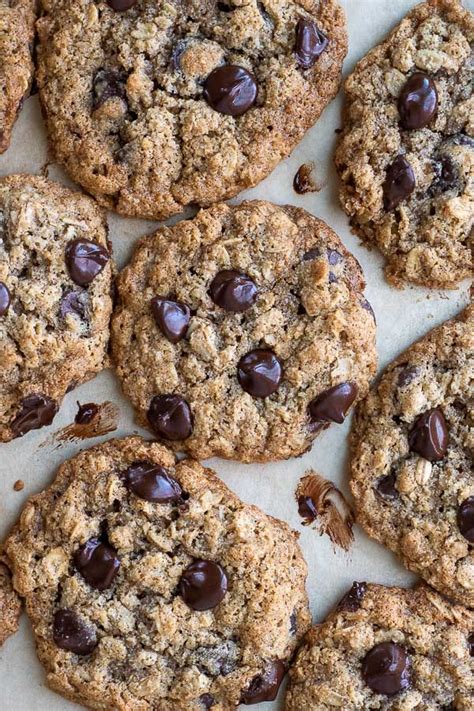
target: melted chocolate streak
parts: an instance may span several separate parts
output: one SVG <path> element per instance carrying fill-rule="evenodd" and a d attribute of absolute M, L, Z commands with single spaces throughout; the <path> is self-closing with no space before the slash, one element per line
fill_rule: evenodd
<path fill-rule="evenodd" d="M 119 409 L 115 404 L 109 401 L 105 401 L 98 406 L 97 414 L 87 424 L 81 424 L 75 422 L 59 430 L 41 445 L 42 447 L 58 441 L 57 449 L 66 443 L 102 436 L 116 430 L 118 425 Z"/>

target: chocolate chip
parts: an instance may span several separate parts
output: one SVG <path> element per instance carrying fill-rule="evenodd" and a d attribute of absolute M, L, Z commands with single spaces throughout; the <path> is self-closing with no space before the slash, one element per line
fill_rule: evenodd
<path fill-rule="evenodd" d="M 242 692 L 240 702 L 246 705 L 251 705 L 276 699 L 281 683 L 286 672 L 285 665 L 280 660 L 276 660 L 269 663 L 262 673 L 254 677 L 246 689 Z"/>
<path fill-rule="evenodd" d="M 414 381 L 419 372 L 419 368 L 416 366 L 405 366 L 400 372 L 398 376 L 397 383 L 398 387 L 405 387 Z"/>
<path fill-rule="evenodd" d="M 167 440 L 183 440 L 190 436 L 193 430 L 192 414 L 189 406 L 187 402 L 182 396 L 173 394 L 166 394 L 153 397 L 150 404 L 147 415 L 149 423 L 157 434 Z"/>
<path fill-rule="evenodd" d="M 66 609 L 61 609 L 55 613 L 53 621 L 53 638 L 56 645 L 61 648 L 82 656 L 90 654 L 94 650 L 98 643 L 95 630 L 82 621 L 72 610 Z"/>
<path fill-rule="evenodd" d="M 228 585 L 228 579 L 222 567 L 218 564 L 212 561 L 206 560 L 197 560 L 188 567 L 183 573 L 180 580 L 179 587 L 180 593 L 185 603 L 192 609 L 198 611 L 203 611 L 215 608 L 223 599 L 227 593 Z"/>
<path fill-rule="evenodd" d="M 96 73 L 93 80 L 93 110 L 95 111 L 110 99 L 117 98 L 125 100 L 126 96 L 125 88 L 122 76 L 117 72 L 111 70 L 99 69 Z"/>
<path fill-rule="evenodd" d="M 78 316 L 81 320 L 85 320 L 86 316 L 88 300 L 88 295 L 86 291 L 69 291 L 61 299 L 59 310 L 61 318 L 65 319 L 68 314 L 72 314 Z"/>
<path fill-rule="evenodd" d="M 470 496 L 463 501 L 458 508 L 457 519 L 458 527 L 464 538 L 474 544 L 474 496 Z"/>
<path fill-rule="evenodd" d="M 167 339 L 172 343 L 177 343 L 185 336 L 191 317 L 191 312 L 189 307 L 184 303 L 156 296 L 151 301 L 151 306 L 155 321 L 160 330 Z"/>
<path fill-rule="evenodd" d="M 50 424 L 53 420 L 58 410 L 57 402 L 47 396 L 34 394 L 22 399 L 21 408 L 14 419 L 11 424 L 11 428 L 15 437 L 20 437 L 32 430 L 41 428 Z"/>
<path fill-rule="evenodd" d="M 383 642 L 374 646 L 366 655 L 362 663 L 362 675 L 365 682 L 374 692 L 385 695 L 390 696 L 408 688 L 411 680 L 410 660 L 404 647 L 394 642 Z"/>
<path fill-rule="evenodd" d="M 414 172 L 410 164 L 404 156 L 399 155 L 387 169 L 386 174 L 386 178 L 383 186 L 384 202 L 384 208 L 386 212 L 392 211 L 412 193 L 416 184 Z"/>
<path fill-rule="evenodd" d="M 471 633 L 468 638 L 468 645 L 470 656 L 474 656 L 474 633 Z"/>
<path fill-rule="evenodd" d="M 114 10 L 120 12 L 126 11 L 132 7 L 136 4 L 137 0 L 107 0 L 108 5 Z"/>
<path fill-rule="evenodd" d="M 416 72 L 406 82 L 399 96 L 398 105 L 401 126 L 405 129 L 420 129 L 427 126 L 436 114 L 438 103 L 438 97 L 436 87 L 434 82 L 430 76 L 422 72 Z"/>
<path fill-rule="evenodd" d="M 441 409 L 435 408 L 424 413 L 418 417 L 409 434 L 408 438 L 410 451 L 417 453 L 425 459 L 432 461 L 438 461 L 444 458 L 448 444 L 448 432 L 446 422 Z"/>
<path fill-rule="evenodd" d="M 313 500 L 310 496 L 300 495 L 297 502 L 298 504 L 298 512 L 301 517 L 305 520 L 305 525 L 309 524 L 315 521 L 318 515 L 317 509 Z"/>
<path fill-rule="evenodd" d="M 176 503 L 182 501 L 182 489 L 178 482 L 170 476 L 162 466 L 148 462 L 135 462 L 123 473 L 123 480 L 126 487 L 140 498 L 153 503 Z"/>
<path fill-rule="evenodd" d="M 446 155 L 441 157 L 440 159 L 433 163 L 433 169 L 434 177 L 429 190 L 430 196 L 435 196 L 457 188 L 459 181 L 459 172 L 457 166 L 450 156 Z"/>
<path fill-rule="evenodd" d="M 235 65 L 224 65 L 213 70 L 206 80 L 203 95 L 208 104 L 215 110 L 221 113 L 233 116 L 239 116 L 243 114 L 255 103 L 257 95 L 257 84 L 254 76 L 245 68 Z"/>
<path fill-rule="evenodd" d="M 354 581 L 350 589 L 343 597 L 337 605 L 337 609 L 341 611 L 354 612 L 359 609 L 363 598 L 367 590 L 367 586 L 366 582 L 358 582 Z"/>
<path fill-rule="evenodd" d="M 11 300 L 10 293 L 8 288 L 4 282 L 0 282 L 0 316 L 4 316 L 7 312 L 9 308 Z"/>
<path fill-rule="evenodd" d="M 104 590 L 110 587 L 120 568 L 120 561 L 117 556 L 115 549 L 106 543 L 102 543 L 98 538 L 91 538 L 77 550 L 74 556 L 74 564 L 76 568 L 91 587 L 98 590 Z"/>
<path fill-rule="evenodd" d="M 247 275 L 241 272 L 234 270 L 222 270 L 216 274 L 210 286 L 209 292 L 212 300 L 219 306 L 227 311 L 238 313 L 244 312 L 253 306 L 257 298 L 258 292 L 255 282 Z"/>
<path fill-rule="evenodd" d="M 74 422 L 80 425 L 87 425 L 91 423 L 94 418 L 98 415 L 100 409 L 99 406 L 94 403 L 87 403 L 79 406 L 76 414 Z"/>
<path fill-rule="evenodd" d="M 254 397 L 263 398 L 270 396 L 277 391 L 281 382 L 283 373 L 282 364 L 274 352 L 268 349 L 255 349 L 242 357 L 239 361 L 237 368 L 237 377 L 242 388 L 248 393 Z"/>
<path fill-rule="evenodd" d="M 298 623 L 296 611 L 294 611 L 290 616 L 290 631 L 292 635 L 296 634 L 298 626 Z"/>
<path fill-rule="evenodd" d="M 393 499 L 398 498 L 399 494 L 396 485 L 396 475 L 393 473 L 385 476 L 378 479 L 375 486 L 376 491 L 382 498 Z"/>
<path fill-rule="evenodd" d="M 110 259 L 110 255 L 104 247 L 94 242 L 87 240 L 74 240 L 68 244 L 65 255 L 66 257 L 66 265 L 70 276 L 73 281 L 80 286 L 88 286 L 103 270 Z"/>
<path fill-rule="evenodd" d="M 203 694 L 199 697 L 199 701 L 203 707 L 203 708 L 207 710 L 211 708 L 216 702 L 214 698 L 211 694 L 205 693 L 207 694 Z"/>
<path fill-rule="evenodd" d="M 338 279 L 334 273 L 333 272 L 329 272 L 328 276 L 328 280 L 330 284 L 334 283 L 338 283 Z"/>
<path fill-rule="evenodd" d="M 304 69 L 308 69 L 312 67 L 316 61 L 326 48 L 329 41 L 327 37 L 317 26 L 314 22 L 306 19 L 300 18 L 296 27 L 296 35 L 295 52 L 297 63 Z"/>
<path fill-rule="evenodd" d="M 345 416 L 356 397 L 358 392 L 358 388 L 356 384 L 351 382 L 345 382 L 332 387 L 322 393 L 310 402 L 308 409 L 313 429 L 328 426 L 326 423 L 335 422 L 340 424 L 344 422 Z"/>
<path fill-rule="evenodd" d="M 311 261 L 321 256 L 321 252 L 320 249 L 316 248 L 312 248 L 303 254 L 303 261 Z"/>
<path fill-rule="evenodd" d="M 343 261 L 343 256 L 336 250 L 332 249 L 328 249 L 327 251 L 328 261 L 330 265 L 334 266 L 338 264 Z"/>

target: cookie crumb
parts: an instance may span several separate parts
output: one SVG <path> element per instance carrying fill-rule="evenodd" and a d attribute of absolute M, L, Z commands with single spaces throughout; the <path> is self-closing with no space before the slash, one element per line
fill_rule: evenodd
<path fill-rule="evenodd" d="M 298 510 L 303 520 L 303 525 L 307 526 L 315 523 L 320 535 L 327 534 L 333 543 L 348 552 L 354 539 L 353 531 L 354 515 L 352 510 L 341 491 L 333 483 L 312 470 L 308 470 L 298 484 L 295 495 L 298 505 Z"/>
<path fill-rule="evenodd" d="M 302 164 L 295 175 L 293 182 L 293 187 L 296 193 L 303 194 L 310 192 L 319 192 L 323 186 L 318 185 L 315 180 L 313 175 L 314 167 L 315 167 L 313 162 L 312 162 Z"/>
<path fill-rule="evenodd" d="M 25 485 L 23 481 L 20 479 L 15 482 L 13 486 L 13 489 L 18 492 L 24 489 Z"/>

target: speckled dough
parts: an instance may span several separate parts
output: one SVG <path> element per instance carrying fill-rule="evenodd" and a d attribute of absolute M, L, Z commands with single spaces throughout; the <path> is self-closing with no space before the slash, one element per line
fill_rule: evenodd
<path fill-rule="evenodd" d="M 75 179 L 107 207 L 125 215 L 164 219 L 190 203 L 206 205 L 225 199 L 259 182 L 293 149 L 338 90 L 341 68 L 347 47 L 344 14 L 334 0 L 169 0 L 139 0 L 126 12 L 116 12 L 105 2 L 89 0 L 42 0 L 43 14 L 37 25 L 40 39 L 38 81 L 50 139 L 57 158 Z M 203 84 L 211 72 L 224 64 L 237 64 L 254 73 L 258 84 L 257 104 L 241 116 L 235 117 L 217 112 L 203 98 Z M 329 44 L 311 69 L 304 70 L 297 64 L 294 51 L 296 27 L 299 18 L 313 19 L 329 38 Z"/>
<path fill-rule="evenodd" d="M 107 247 L 107 228 L 104 214 L 91 199 L 38 176 L 19 175 L 0 179 L 0 281 L 9 289 L 11 301 L 9 308 L 0 319 L 0 442 L 12 439 L 15 435 L 12 424 L 22 407 L 22 401 L 32 395 L 47 396 L 59 404 L 67 390 L 91 377 L 106 366 L 111 309 L 112 266 L 110 262 L 88 287 L 82 288 L 73 282 L 66 266 L 65 251 L 68 244 L 77 239 L 87 239 Z M 73 291 L 77 296 L 79 313 L 64 313 L 64 301 Z"/>
<path fill-rule="evenodd" d="M 364 279 L 359 265 L 328 226 L 302 209 L 255 201 L 232 207 L 223 204 L 200 212 L 195 219 L 162 229 L 140 241 L 131 262 L 118 277 L 118 304 L 112 322 L 112 352 L 121 384 L 137 410 L 139 423 L 150 428 L 146 415 L 153 396 L 177 392 L 188 401 L 194 420 L 194 430 L 189 438 L 171 444 L 200 460 L 214 455 L 246 461 L 267 461 L 299 455 L 309 448 L 316 434 L 309 427 L 308 406 L 311 400 L 328 388 L 349 380 L 357 384 L 361 396 L 365 394 L 376 367 L 375 324 L 370 306 L 363 296 Z M 243 390 L 236 376 L 239 358 L 254 348 L 271 348 L 283 364 L 283 378 L 277 392 L 267 398 L 255 398 Z M 251 276 L 259 290 L 255 304 L 243 313 L 231 313 L 214 304 L 208 290 L 218 271 L 232 268 Z M 154 320 L 149 301 L 156 295 L 174 298 L 190 306 L 192 317 L 185 337 L 175 345 L 163 337 Z"/>
<path fill-rule="evenodd" d="M 176 463 L 174 455 L 160 445 L 133 437 L 106 443 L 83 452 L 62 466 L 52 487 L 30 500 L 4 547 L 13 572 L 15 589 L 23 596 L 35 635 L 39 656 L 46 669 L 48 685 L 68 698 L 95 709 L 129 711 L 204 711 L 206 695 L 213 697 L 212 711 L 232 711 L 238 704 L 242 690 L 273 660 L 288 661 L 310 622 L 305 584 L 306 568 L 296 537 L 287 525 L 242 502 L 210 471 L 190 459 Z M 200 613 L 187 606 L 178 591 L 181 575 L 194 559 L 213 560 L 223 567 L 228 577 L 228 592 L 217 607 Z M 136 461 L 162 465 L 190 497 L 178 504 L 149 503 L 127 489 L 119 475 Z M 92 537 L 105 535 L 120 561 L 120 568 L 111 586 L 101 592 L 90 586 L 74 566 L 73 557 L 79 546 Z M 51 632 L 54 612 L 66 608 L 74 611 L 95 633 L 99 642 L 91 654 L 81 656 L 56 646 Z"/>
<path fill-rule="evenodd" d="M 471 711 L 474 703 L 473 684 L 474 660 L 470 653 L 470 639 L 474 625 L 474 614 L 460 606 L 453 605 L 425 585 L 414 590 L 368 585 L 359 605 L 349 609 L 335 609 L 324 623 L 311 629 L 307 635 L 290 672 L 290 682 L 284 711 L 323 711 L 337 709 L 345 711 L 411 711 L 418 709 L 425 711 Z M 376 693 L 364 683 L 361 671 L 364 657 L 377 643 L 394 642 L 406 648 L 410 660 L 411 680 L 409 687 L 393 696 Z"/>
<path fill-rule="evenodd" d="M 19 620 L 21 609 L 21 603 L 19 597 L 13 589 L 10 575 L 6 566 L 0 563 L 0 646 L 12 635 L 18 630 Z"/>
<path fill-rule="evenodd" d="M 33 78 L 33 66 L 32 55 L 36 0 L 0 0 L 0 153 L 4 152 L 9 146 L 12 129 L 23 101 L 30 91 Z"/>
<path fill-rule="evenodd" d="M 444 323 L 403 353 L 387 368 L 378 385 L 360 405 L 356 413 L 352 436 L 352 490 L 356 503 L 358 521 L 370 535 L 397 553 L 405 565 L 447 596 L 470 607 L 474 607 L 474 558 L 472 542 L 462 535 L 458 523 L 459 506 L 474 494 L 473 454 L 474 352 L 474 307 L 470 306 L 457 319 Z M 409 434 L 420 415 L 438 407 L 445 418 L 448 436 L 446 452 L 441 460 L 432 462 L 411 449 L 409 442 Z M 383 477 L 393 477 L 387 481 L 380 488 Z"/>
<path fill-rule="evenodd" d="M 431 0 L 414 8 L 383 44 L 374 48 L 358 64 L 345 85 L 347 100 L 344 115 L 344 130 L 336 155 L 336 165 L 342 180 L 340 196 L 342 205 L 350 217 L 353 229 L 367 244 L 375 244 L 387 258 L 386 277 L 395 287 L 410 282 L 430 287 L 455 287 L 458 282 L 472 274 L 472 228 L 474 216 L 474 104 L 472 99 L 474 18 L 457 0 Z M 429 75 L 434 81 L 438 96 L 437 113 L 425 127 L 409 130 L 401 126 L 397 100 L 408 78 L 420 71 Z M 414 191 L 394 209 L 387 212 L 384 207 L 383 190 L 387 169 L 398 155 L 403 155 L 413 169 L 416 183 Z"/>

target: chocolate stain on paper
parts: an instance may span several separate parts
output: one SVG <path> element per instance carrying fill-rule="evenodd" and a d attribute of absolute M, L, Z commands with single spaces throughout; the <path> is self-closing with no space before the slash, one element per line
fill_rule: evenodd
<path fill-rule="evenodd" d="M 48 440 L 43 444 L 51 444 L 51 440 L 57 442 L 61 445 L 70 442 L 103 436 L 117 429 L 119 416 L 119 408 L 113 403 L 108 400 L 100 404 L 88 403 L 81 405 L 78 403 L 78 410 L 74 422 L 61 429 L 57 432 Z"/>
<path fill-rule="evenodd" d="M 354 539 L 353 529 L 354 519 L 354 513 L 341 492 L 333 483 L 310 469 L 300 481 L 295 494 L 299 513 L 303 520 L 303 525 L 309 526 L 313 524 L 320 535 L 328 535 L 333 544 L 339 546 L 345 551 L 349 551 Z"/>

